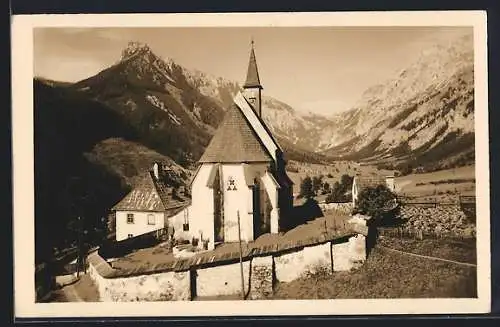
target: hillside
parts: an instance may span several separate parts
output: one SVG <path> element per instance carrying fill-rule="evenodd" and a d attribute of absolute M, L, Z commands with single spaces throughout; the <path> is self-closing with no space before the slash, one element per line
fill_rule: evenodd
<path fill-rule="evenodd" d="M 436 38 L 432 46 L 423 51 L 411 65 L 403 68 L 390 79 L 367 89 L 353 108 L 345 112 L 331 116 L 304 114 L 296 111 L 293 107 L 274 98 L 264 95 L 263 100 L 263 117 L 284 148 L 288 149 L 290 159 L 305 161 L 314 160 L 310 153 L 315 152 L 324 156 L 319 161 L 336 159 L 362 161 L 375 164 L 381 164 L 390 169 L 422 166 L 426 171 L 466 165 L 474 162 L 474 91 L 473 46 L 472 34 L 458 34 L 452 37 Z M 237 83 L 198 72 L 193 73 L 184 68 L 185 73 L 201 93 L 216 99 L 223 104 L 227 103 L 229 96 L 239 89 Z M 304 155 L 297 155 L 297 151 L 308 154 L 305 159 L 300 159 Z"/>
<path fill-rule="evenodd" d="M 409 67 L 400 71 L 393 79 L 366 90 L 354 109 L 331 118 L 338 127 L 336 132 L 326 129 L 324 138 L 320 142 L 320 147 L 328 148 L 324 153 L 357 160 L 386 161 L 392 163 L 408 162 L 414 166 L 426 165 L 442 168 L 448 166 L 461 165 L 473 162 L 474 158 L 474 80 L 472 35 L 464 35 L 445 43 L 438 43 L 433 47 L 422 53 L 417 61 Z"/>
<path fill-rule="evenodd" d="M 118 201 L 130 190 L 137 172 L 145 169 L 155 160 L 170 163 L 182 178 L 188 178 L 188 174 L 171 159 L 141 145 L 137 131 L 126 121 L 109 107 L 75 92 L 66 86 L 55 87 L 43 80 L 34 80 L 34 104 L 35 124 L 34 128 L 35 162 L 35 199 L 36 261 L 41 262 L 49 258 L 54 247 L 61 248 L 68 247 L 76 238 L 75 232 L 68 229 L 78 216 L 84 217 L 86 230 L 92 231 L 96 228 L 102 227 L 100 218 L 105 217 L 110 207 Z"/>
<path fill-rule="evenodd" d="M 231 103 L 233 97 L 241 88 L 238 83 L 180 66 L 170 59 L 163 59 L 154 54 L 147 45 L 132 41 L 123 52 L 120 60 L 114 65 L 94 76 L 74 84 L 71 88 L 81 94 L 107 105 L 126 119 L 140 134 L 145 145 L 173 158 L 177 162 L 185 166 L 189 166 L 198 160 L 211 138 L 223 116 L 226 109 Z M 300 120 L 293 110 L 285 104 L 265 96 L 264 101 L 264 119 L 269 125 L 271 129 L 284 144 L 291 156 L 296 159 L 300 156 L 310 158 L 325 158 L 325 155 L 317 154 L 295 145 L 290 139 L 290 128 L 294 130 L 299 128 L 295 122 Z"/>

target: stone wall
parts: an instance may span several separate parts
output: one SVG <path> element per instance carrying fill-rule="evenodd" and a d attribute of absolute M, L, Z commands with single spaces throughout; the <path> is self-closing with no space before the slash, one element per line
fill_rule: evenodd
<path fill-rule="evenodd" d="M 196 270 L 196 296 L 213 296 L 226 295 L 241 294 L 241 279 L 240 262 L 237 263 L 229 264 L 206 268 Z M 248 293 L 249 289 L 249 283 L 248 283 L 250 272 L 250 261 L 243 261 L 243 272 L 245 284 L 245 293 Z"/>
<path fill-rule="evenodd" d="M 143 301 L 164 301 L 187 300 L 191 300 L 190 275 L 190 271 L 178 272 L 167 272 L 155 274 L 134 276 L 121 278 L 108 278 L 101 276 L 106 274 L 97 257 L 90 259 L 90 256 L 98 255 L 94 253 L 89 256 L 89 276 L 96 284 L 98 289 L 101 301 L 105 302 L 109 301 L 118 302 Z"/>
<path fill-rule="evenodd" d="M 353 207 L 353 203 L 351 202 L 346 202 L 344 203 L 320 203 L 318 204 L 320 208 L 324 211 L 336 211 L 347 215 L 351 214 Z"/>
<path fill-rule="evenodd" d="M 264 299 L 273 294 L 273 256 L 267 256 L 265 257 L 256 257 L 252 259 L 251 270 L 250 285 L 251 289 L 250 294 L 250 299 Z"/>
<path fill-rule="evenodd" d="M 184 268 L 180 271 L 171 271 L 135 276 L 120 277 L 107 262 L 95 252 L 89 255 L 89 272 L 91 277 L 97 284 L 102 301 L 152 301 L 189 300 L 194 296 L 204 297 L 209 296 L 235 295 L 241 293 L 241 274 L 239 262 L 210 264 L 210 266 L 196 266 Z M 348 238 L 286 251 L 263 256 L 256 256 L 243 262 L 244 288 L 247 299 L 264 299 L 273 293 L 273 286 L 275 282 L 289 282 L 301 277 L 320 272 L 347 271 L 358 268 L 366 259 L 366 236 L 358 234 Z"/>
<path fill-rule="evenodd" d="M 304 276 L 308 273 L 314 273 L 326 269 L 331 270 L 332 265 L 331 263 L 330 242 L 322 244 L 303 248 L 301 251 L 295 251 L 278 255 L 274 257 L 276 280 L 282 282 L 289 282 L 293 280 Z"/>

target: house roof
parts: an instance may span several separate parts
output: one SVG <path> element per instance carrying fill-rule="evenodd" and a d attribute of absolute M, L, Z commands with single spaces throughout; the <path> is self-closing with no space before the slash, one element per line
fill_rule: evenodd
<path fill-rule="evenodd" d="M 112 210 L 123 210 L 146 211 L 155 211 L 159 212 L 175 208 L 181 207 L 189 203 L 189 198 L 188 198 L 181 194 L 177 194 L 177 196 L 172 196 L 172 188 L 167 185 L 161 180 L 156 180 L 152 172 L 149 171 L 141 176 L 139 181 L 135 186 L 132 191 L 128 193 L 125 197 L 112 208 Z"/>
<path fill-rule="evenodd" d="M 230 163 L 255 162 L 268 162 L 273 160 L 271 156 L 238 106 L 234 103 L 226 113 L 223 120 L 217 130 L 210 143 L 199 161 L 201 163 L 209 162 Z"/>
<path fill-rule="evenodd" d="M 385 178 L 384 178 L 380 176 L 355 176 L 353 185 L 354 184 L 355 184 L 359 191 L 369 187 L 375 187 L 379 185 L 386 185 L 386 183 Z"/>
<path fill-rule="evenodd" d="M 260 82 L 258 70 L 253 46 L 252 44 L 252 49 L 251 49 L 249 62 L 246 80 L 243 87 L 246 88 L 252 88 L 257 87 L 262 89 Z"/>

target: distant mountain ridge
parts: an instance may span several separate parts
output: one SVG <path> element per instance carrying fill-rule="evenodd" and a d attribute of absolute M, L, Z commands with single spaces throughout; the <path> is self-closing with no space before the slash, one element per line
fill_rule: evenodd
<path fill-rule="evenodd" d="M 348 158 L 356 160 L 408 161 L 411 152 L 424 153 L 439 146 L 443 139 L 461 139 L 464 147 L 457 152 L 472 152 L 470 145 L 473 138 L 473 44 L 472 35 L 468 34 L 455 38 L 436 41 L 435 45 L 425 50 L 413 64 L 402 70 L 392 79 L 366 90 L 353 109 L 329 117 L 299 112 L 289 105 L 265 94 L 263 98 L 263 118 L 281 143 L 292 153 L 301 153 L 305 160 L 328 160 L 327 157 Z M 194 162 L 203 152 L 234 95 L 242 89 L 238 82 L 215 76 L 179 65 L 169 58 L 163 59 L 154 54 L 147 45 L 139 42 L 130 42 L 117 63 L 96 75 L 74 84 L 71 88 L 107 105 L 128 117 L 147 139 L 146 145 L 170 156 L 179 163 Z M 429 121 L 439 113 L 445 113 L 440 120 Z M 171 146 L 173 141 L 176 145 L 175 150 Z"/>
<path fill-rule="evenodd" d="M 338 126 L 336 131 L 326 130 L 320 145 L 326 153 L 355 159 L 395 161 L 410 160 L 418 164 L 434 161 L 439 162 L 449 161 L 447 157 L 454 156 L 461 160 L 473 159 L 474 145 L 474 89 L 473 40 L 471 34 L 466 34 L 442 44 L 437 44 L 423 52 L 418 60 L 386 83 L 374 86 L 366 91 L 354 109 L 333 117 L 334 125 Z"/>

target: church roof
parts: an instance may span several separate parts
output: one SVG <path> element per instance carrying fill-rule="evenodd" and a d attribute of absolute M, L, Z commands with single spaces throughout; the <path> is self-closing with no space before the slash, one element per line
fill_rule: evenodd
<path fill-rule="evenodd" d="M 246 88 L 257 87 L 262 88 L 260 82 L 255 53 L 252 45 L 249 62 L 246 80 L 244 86 L 242 87 Z"/>
<path fill-rule="evenodd" d="M 199 161 L 201 163 L 215 162 L 224 163 L 261 162 L 267 162 L 272 161 L 272 158 L 247 119 L 243 113 L 237 105 L 233 104 L 226 113 L 223 120 L 217 130 L 211 141 Z"/>

